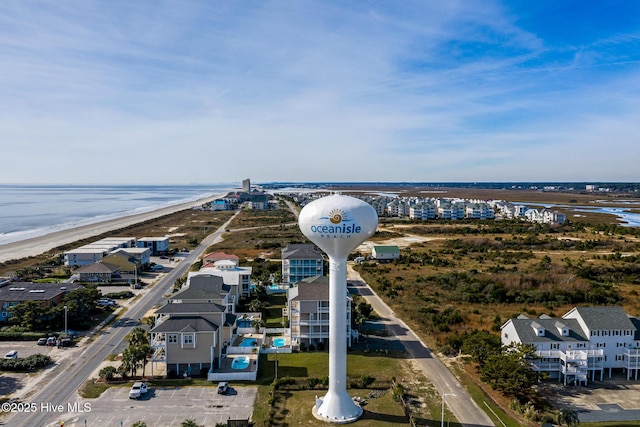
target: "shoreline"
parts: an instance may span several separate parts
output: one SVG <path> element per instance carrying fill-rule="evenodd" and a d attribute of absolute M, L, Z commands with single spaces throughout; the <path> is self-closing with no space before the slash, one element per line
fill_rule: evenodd
<path fill-rule="evenodd" d="M 43 235 L 0 245 L 0 262 L 4 262 L 43 254 L 58 246 L 71 243 L 152 219 L 195 207 L 224 196 L 227 193 L 221 193 L 204 198 L 165 207 L 142 213 L 127 215 L 98 222 L 57 231 Z"/>

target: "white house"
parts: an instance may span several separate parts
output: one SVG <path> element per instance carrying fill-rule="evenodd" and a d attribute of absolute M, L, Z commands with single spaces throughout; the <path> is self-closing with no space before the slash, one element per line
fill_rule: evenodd
<path fill-rule="evenodd" d="M 613 370 L 619 370 L 626 373 L 628 379 L 638 380 L 640 371 L 640 320 L 629 316 L 619 307 L 578 307 L 571 310 L 560 318 L 552 318 L 548 316 L 532 319 L 522 315 L 517 318 L 508 320 L 501 328 L 501 341 L 504 346 L 513 343 L 523 343 L 533 345 L 540 359 L 532 361 L 532 368 L 540 372 L 545 372 L 552 378 L 557 378 L 565 383 L 586 383 L 589 378 L 602 380 L 606 371 L 610 378 Z"/>

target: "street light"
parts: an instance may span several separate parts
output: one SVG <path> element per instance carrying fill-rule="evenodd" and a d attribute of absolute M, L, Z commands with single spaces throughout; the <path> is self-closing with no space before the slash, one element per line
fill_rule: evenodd
<path fill-rule="evenodd" d="M 65 304 L 64 308 L 65 312 L 65 322 L 64 331 L 65 337 L 67 334 L 67 307 Z"/>
<path fill-rule="evenodd" d="M 451 393 L 446 393 L 442 394 L 442 408 L 441 423 L 441 427 L 444 427 L 444 418 L 445 400 L 445 396 L 455 396 L 455 394 Z"/>

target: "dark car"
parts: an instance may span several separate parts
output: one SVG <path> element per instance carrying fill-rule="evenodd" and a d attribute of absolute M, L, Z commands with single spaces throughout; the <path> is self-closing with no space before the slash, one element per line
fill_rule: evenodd
<path fill-rule="evenodd" d="M 219 382 L 217 388 L 217 393 L 220 394 L 226 394 L 228 391 L 228 383 L 226 382 Z"/>
<path fill-rule="evenodd" d="M 66 347 L 70 347 L 73 345 L 73 341 L 71 338 L 67 337 L 61 340 L 61 346 Z"/>

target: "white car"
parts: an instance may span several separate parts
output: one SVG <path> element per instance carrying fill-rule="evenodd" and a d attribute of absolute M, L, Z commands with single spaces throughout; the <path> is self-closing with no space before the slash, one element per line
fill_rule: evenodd
<path fill-rule="evenodd" d="M 136 399 L 147 393 L 148 390 L 147 385 L 145 382 L 135 382 L 132 387 L 129 393 L 129 398 L 132 399 Z"/>
<path fill-rule="evenodd" d="M 103 298 L 98 300 L 97 304 L 101 306 L 116 306 L 117 304 L 116 302 L 110 299 L 106 298 Z"/>
<path fill-rule="evenodd" d="M 18 352 L 17 350 L 14 350 L 7 352 L 4 357 L 6 359 L 14 359 L 18 358 Z"/>

